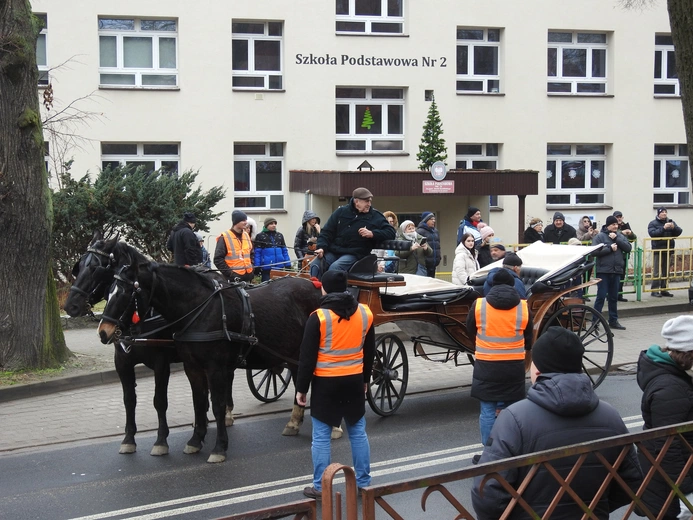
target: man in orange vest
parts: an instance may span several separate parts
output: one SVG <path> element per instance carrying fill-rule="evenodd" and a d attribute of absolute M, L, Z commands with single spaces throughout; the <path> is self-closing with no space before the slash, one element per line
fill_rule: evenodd
<path fill-rule="evenodd" d="M 252 252 L 252 243 L 249 236 L 245 230 L 247 219 L 246 214 L 239 210 L 234 210 L 232 214 L 232 227 L 218 237 L 214 257 L 214 264 L 228 280 L 250 281 L 253 279 Z"/>
<path fill-rule="evenodd" d="M 347 290 L 347 272 L 338 270 L 326 272 L 322 278 L 322 297 L 319 309 L 313 312 L 306 323 L 300 351 L 299 366 L 296 384 L 296 402 L 302 406 L 306 406 L 308 388 L 312 388 L 311 398 L 313 485 L 305 488 L 302 494 L 320 501 L 322 490 L 322 474 L 331 461 L 331 439 L 332 427 L 339 426 L 344 418 L 350 442 L 357 486 L 361 488 L 370 485 L 370 447 L 365 428 L 365 394 L 371 375 L 375 350 L 375 338 L 372 313 L 368 307 L 358 303 Z"/>
<path fill-rule="evenodd" d="M 479 419 L 482 443 L 485 447 L 496 418 L 500 411 L 509 405 L 525 398 L 525 351 L 531 349 L 533 322 L 528 310 L 527 301 L 521 298 L 514 286 L 514 278 L 507 269 L 500 269 L 494 276 L 493 285 L 486 297 L 477 299 L 469 312 L 466 324 L 467 332 L 476 347 L 471 396 L 480 400 L 480 414 Z M 473 459 L 474 464 L 478 462 L 480 455 L 475 455 Z"/>

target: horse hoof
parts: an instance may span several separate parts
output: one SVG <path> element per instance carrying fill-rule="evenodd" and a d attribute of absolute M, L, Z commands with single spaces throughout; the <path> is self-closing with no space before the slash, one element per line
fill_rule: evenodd
<path fill-rule="evenodd" d="M 294 436 L 298 435 L 299 431 L 299 429 L 294 427 L 286 426 L 283 431 L 282 434 L 284 436 Z"/>
<path fill-rule="evenodd" d="M 220 463 L 225 461 L 227 457 L 223 454 L 216 454 L 212 453 L 207 460 L 208 463 Z"/>
<path fill-rule="evenodd" d="M 136 445 L 134 444 L 121 444 L 119 450 L 119 454 L 131 454 L 136 452 Z"/>
<path fill-rule="evenodd" d="M 343 435 L 343 431 L 341 427 L 334 427 L 332 430 L 331 435 L 331 439 L 338 439 L 342 437 Z"/>
<path fill-rule="evenodd" d="M 200 452 L 202 448 L 197 447 L 187 444 L 184 449 L 184 454 L 195 454 Z"/>
<path fill-rule="evenodd" d="M 168 445 L 154 445 L 150 453 L 150 455 L 155 456 L 169 455 L 169 449 Z"/>

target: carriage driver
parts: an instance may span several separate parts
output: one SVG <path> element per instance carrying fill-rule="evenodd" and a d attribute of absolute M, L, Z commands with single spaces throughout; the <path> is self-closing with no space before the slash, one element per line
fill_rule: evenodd
<path fill-rule="evenodd" d="M 322 279 L 322 297 L 319 308 L 311 314 L 306 323 L 300 350 L 298 373 L 296 381 L 296 402 L 303 407 L 307 402 L 306 394 L 311 387 L 313 485 L 304 489 L 303 495 L 320 501 L 322 491 L 321 480 L 324 471 L 331 461 L 331 435 L 333 426 L 339 426 L 344 418 L 349 438 L 358 488 L 370 485 L 370 449 L 366 428 L 364 396 L 371 376 L 375 350 L 375 337 L 372 313 L 368 307 L 357 302 L 347 290 L 347 272 L 338 270 L 325 272 Z"/>
<path fill-rule="evenodd" d="M 228 280 L 250 281 L 253 279 L 252 252 L 252 244 L 249 236 L 245 230 L 247 219 L 246 213 L 235 209 L 232 213 L 232 227 L 218 237 L 214 257 L 214 264 Z"/>

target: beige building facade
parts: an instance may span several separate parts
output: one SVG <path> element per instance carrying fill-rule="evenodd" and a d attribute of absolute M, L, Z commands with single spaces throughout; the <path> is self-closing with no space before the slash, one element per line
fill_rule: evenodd
<path fill-rule="evenodd" d="M 343 199 L 290 192 L 290 170 L 354 170 L 366 160 L 377 171 L 416 170 L 418 149 L 432 96 L 440 110 L 450 168 L 539 170 L 538 195 L 527 196 L 524 224 L 535 215 L 549 224 L 554 211 L 561 211 L 571 223 L 588 214 L 600 224 L 617 209 L 642 237 L 658 206 L 665 206 L 687 235 L 693 235 L 693 211 L 684 127 L 665 1 L 645 11 L 624 11 L 616 1 L 561 2 L 546 0 L 530 2 L 447 0 L 291 0 L 173 1 L 33 0 L 33 10 L 46 18 L 37 53 L 43 82 L 53 84 L 54 112 L 83 97 L 75 106 L 98 115 L 73 131 L 87 139 L 78 147 L 50 141 L 49 167 L 54 173 L 62 161 L 73 158 L 72 173 L 79 176 L 116 162 L 179 170 L 198 169 L 201 186 L 225 185 L 228 195 L 219 207 L 228 217 L 212 224 L 207 243 L 230 226 L 230 211 L 239 207 L 261 223 L 268 214 L 276 217 L 289 245 L 307 205 L 325 220 Z M 511 196 L 467 196 L 459 180 L 454 193 L 397 197 L 375 192 L 374 207 L 407 216 L 434 211 L 440 228 L 444 261 L 438 270 L 449 271 L 454 254 L 456 230 L 469 205 L 482 208 L 483 217 L 505 243 L 517 243 L 518 198 Z"/>

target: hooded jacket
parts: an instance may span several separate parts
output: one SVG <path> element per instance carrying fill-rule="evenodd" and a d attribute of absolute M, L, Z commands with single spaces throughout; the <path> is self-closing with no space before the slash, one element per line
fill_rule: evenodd
<path fill-rule="evenodd" d="M 610 405 L 599 400 L 587 375 L 580 373 L 541 374 L 528 391 L 527 398 L 510 406 L 501 412 L 494 425 L 488 442 L 479 462 L 484 463 L 554 448 L 629 433 L 618 412 Z M 483 499 L 479 491 L 482 475 L 475 478 L 472 493 L 473 506 L 479 520 L 499 519 L 512 498 L 495 479 L 490 479 L 483 488 Z M 547 509 L 559 488 L 558 484 L 545 467 L 541 467 L 521 496 L 541 517 Z M 608 473 L 594 455 L 589 455 L 571 484 L 572 489 L 589 505 Z M 609 513 L 631 501 L 618 484 L 613 484 L 592 511 L 599 519 L 609 519 Z M 617 473 L 635 492 L 643 477 L 634 447 L 630 450 Z M 550 518 L 572 520 L 582 517 L 582 510 L 566 492 Z M 527 475 L 532 466 L 498 472 L 516 489 Z M 552 466 L 565 479 L 578 457 L 574 456 L 552 461 Z M 620 447 L 601 451 L 607 461 L 614 465 L 620 451 Z M 516 506 L 509 519 L 529 518 L 520 506 Z"/>
<path fill-rule="evenodd" d="M 646 351 L 641 352 L 638 360 L 637 381 L 643 392 L 641 403 L 641 409 L 644 422 L 643 430 L 676 424 L 693 420 L 693 383 L 690 376 L 669 356 L 668 352 L 663 352 L 659 346 L 653 345 Z M 689 451 L 683 447 L 680 439 L 675 437 L 662 462 L 662 466 L 670 477 L 676 481 L 684 467 Z M 659 474 L 655 474 L 643 497 L 644 504 L 655 513 L 661 511 L 670 489 Z M 662 449 L 665 439 L 661 438 L 642 442 L 650 453 L 656 455 Z M 685 494 L 693 493 L 693 470 L 691 470 L 682 482 L 680 489 Z M 674 500 L 667 512 L 666 519 L 675 519 L 679 511 L 678 500 Z M 652 466 L 643 455 L 639 459 L 645 472 Z M 693 445 L 693 432 L 684 435 L 688 443 Z"/>
<path fill-rule="evenodd" d="M 437 228 L 428 226 L 427 221 L 422 220 L 418 225 L 416 230 L 419 235 L 426 237 L 429 248 L 433 251 L 432 255 L 426 257 L 426 266 L 429 271 L 434 270 L 441 263 L 440 237 Z"/>
<path fill-rule="evenodd" d="M 452 269 L 452 283 L 458 285 L 467 285 L 469 278 L 480 268 L 478 260 L 478 252 L 475 248 L 471 251 L 466 247 L 464 243 L 460 243 L 455 250 L 455 256 Z"/>
<path fill-rule="evenodd" d="M 601 230 L 592 240 L 592 245 L 603 244 L 606 246 L 594 251 L 592 255 L 597 258 L 596 273 L 613 274 L 624 274 L 625 262 L 624 253 L 630 252 L 632 247 L 627 238 L 619 231 L 616 232 L 616 239 L 610 238 L 610 232 L 604 225 Z M 617 243 L 617 250 L 613 251 L 611 247 L 613 243 Z"/>
<path fill-rule="evenodd" d="M 310 220 L 314 218 L 317 220 L 317 224 L 320 224 L 320 219 L 317 214 L 310 210 L 306 210 L 303 215 L 302 220 L 302 224 L 298 229 L 295 236 L 294 247 L 294 251 L 297 259 L 302 259 L 307 253 L 309 244 L 316 244 L 319 233 L 314 227 L 309 230 L 306 224 Z"/>
<path fill-rule="evenodd" d="M 184 266 L 184 265 L 193 266 L 202 263 L 203 258 L 202 251 L 197 238 L 187 222 L 182 219 L 173 229 L 167 241 L 167 248 L 174 253 L 174 264 Z"/>
<path fill-rule="evenodd" d="M 575 228 L 565 222 L 565 216 L 560 212 L 556 212 L 553 217 L 552 224 L 545 227 L 543 240 L 547 243 L 551 243 L 558 244 L 567 242 L 571 238 L 577 238 L 577 234 Z M 556 219 L 560 219 L 564 221 L 562 228 L 557 228 L 553 223 Z"/>
<path fill-rule="evenodd" d="M 474 364 L 471 396 L 484 401 L 500 401 L 511 402 L 525 398 L 525 375 L 524 360 L 500 361 L 485 361 L 477 359 Z M 517 307 L 520 303 L 520 298 L 516 290 L 508 285 L 499 285 L 492 287 L 486 298 L 487 303 L 495 309 L 508 310 Z M 471 341 L 475 344 L 478 327 L 475 314 L 475 306 L 479 304 L 479 299 L 471 307 L 467 317 L 466 326 L 467 333 Z M 532 345 L 533 325 L 531 314 L 524 332 L 525 349 L 530 350 Z"/>
<path fill-rule="evenodd" d="M 263 270 L 280 269 L 290 269 L 291 263 L 283 235 L 279 232 L 275 231 L 270 231 L 265 227 L 256 237 L 253 243 L 254 255 L 254 266 Z"/>

